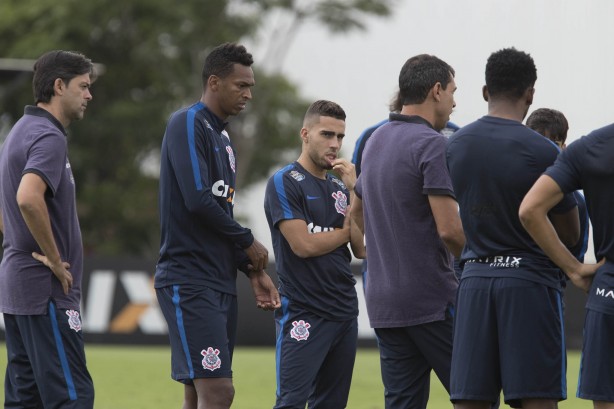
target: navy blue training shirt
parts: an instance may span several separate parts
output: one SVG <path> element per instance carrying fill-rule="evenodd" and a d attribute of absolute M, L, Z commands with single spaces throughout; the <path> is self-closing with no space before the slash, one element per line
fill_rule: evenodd
<path fill-rule="evenodd" d="M 240 262 L 245 262 L 246 256 L 242 249 L 249 247 L 254 239 L 249 229 L 243 227 L 233 219 L 236 161 L 230 141 L 224 130 L 225 123 L 211 112 L 201 101 L 174 113 L 169 120 L 162 144 L 159 197 L 161 232 L 161 242 L 160 255 L 155 274 L 155 288 L 171 285 L 203 285 L 225 293 L 236 294 L 236 272 Z"/>
<path fill-rule="evenodd" d="M 614 262 L 614 123 L 607 126 L 596 130 L 570 144 L 560 155 L 554 165 L 547 170 L 545 174 L 553 178 L 563 192 L 568 193 L 581 188 L 584 192 L 587 208 L 593 227 L 593 237 L 596 260 L 606 257 L 609 262 Z"/>
<path fill-rule="evenodd" d="M 316 233 L 341 228 L 348 208 L 350 194 L 341 180 L 329 174 L 326 179 L 316 178 L 304 169 L 298 162 L 294 162 L 275 173 L 268 181 L 265 198 L 265 211 L 271 233 L 281 294 L 308 311 L 327 319 L 340 321 L 356 317 L 358 313 L 357 297 L 354 278 L 350 268 L 351 255 L 347 244 L 339 247 L 330 253 L 316 257 L 302 258 L 295 254 L 279 229 L 279 223 L 284 220 L 300 219 L 306 222 L 309 233 Z"/>
<path fill-rule="evenodd" d="M 463 277 L 474 276 L 500 276 L 520 278 L 559 288 L 562 274 L 537 245 L 523 227 L 518 216 L 519 207 L 525 195 L 537 179 L 557 158 L 558 150 L 553 143 L 517 121 L 489 116 L 485 116 L 462 128 L 450 137 L 447 148 L 447 161 L 455 193 L 459 203 L 461 218 L 466 238 L 466 244 L 461 256 L 461 263 L 464 263 Z M 571 210 L 577 203 L 570 193 L 551 211 L 564 212 Z"/>

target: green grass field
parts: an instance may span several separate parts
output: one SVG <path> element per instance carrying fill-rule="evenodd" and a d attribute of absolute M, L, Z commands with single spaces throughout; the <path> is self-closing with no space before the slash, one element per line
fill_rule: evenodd
<path fill-rule="evenodd" d="M 181 408 L 183 386 L 170 379 L 170 353 L 168 347 L 112 346 L 86 345 L 86 352 L 90 371 L 94 380 L 96 391 L 96 409 L 160 409 Z M 251 409 L 272 408 L 275 396 L 275 365 L 274 350 L 270 348 L 252 348 L 240 347 L 235 350 L 234 367 L 234 379 L 236 394 L 233 409 Z M 376 349 L 360 349 L 357 356 L 348 408 L 353 409 L 383 409 L 383 388 L 380 377 L 378 353 Z M 592 409 L 592 403 L 574 398 L 579 364 L 579 353 L 571 351 L 568 355 L 568 400 L 559 404 L 560 409 Z M 435 376 L 433 376 L 429 409 L 451 408 L 447 394 Z M 6 366 L 6 354 L 4 344 L 0 344 L 0 372 Z M 4 394 L 0 387 L 0 398 L 4 401 Z"/>

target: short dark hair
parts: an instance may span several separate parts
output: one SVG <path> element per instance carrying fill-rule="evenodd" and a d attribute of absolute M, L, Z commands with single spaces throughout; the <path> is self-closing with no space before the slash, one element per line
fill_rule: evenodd
<path fill-rule="evenodd" d="M 212 74 L 220 78 L 225 78 L 233 72 L 233 65 L 237 63 L 248 67 L 253 64 L 253 59 L 251 54 L 247 52 L 245 47 L 236 43 L 223 43 L 212 50 L 208 55 L 205 60 L 202 72 L 202 77 L 203 85 L 206 89 L 208 79 Z"/>
<path fill-rule="evenodd" d="M 487 61 L 485 73 L 486 81 L 486 85 L 490 96 L 499 96 L 516 99 L 520 98 L 528 88 L 532 88 L 536 82 L 537 76 L 537 70 L 533 58 L 527 53 L 517 50 L 513 47 L 499 50 L 491 54 Z"/>
<path fill-rule="evenodd" d="M 549 131 L 550 136 L 550 140 L 556 143 L 564 144 L 567 138 L 567 134 L 569 127 L 568 122 L 564 114 L 557 110 L 546 108 L 539 108 L 531 113 L 531 114 L 526 121 L 526 125 L 530 128 L 544 136 L 546 136 L 546 132 Z"/>
<path fill-rule="evenodd" d="M 304 125 L 310 121 L 314 118 L 318 118 L 322 116 L 333 117 L 333 118 L 345 121 L 346 117 L 346 113 L 341 107 L 341 106 L 334 102 L 326 100 L 318 100 L 311 104 L 309 108 L 308 108 L 304 117 Z"/>
<path fill-rule="evenodd" d="M 94 66 L 90 59 L 86 58 L 83 54 L 71 51 L 55 50 L 46 53 L 39 57 L 35 63 L 33 69 L 34 73 L 32 85 L 35 103 L 49 103 L 54 95 L 54 83 L 58 78 L 68 85 L 74 77 L 86 74 L 94 75 Z"/>
<path fill-rule="evenodd" d="M 435 56 L 426 54 L 421 54 L 408 59 L 402 67 L 399 77 L 399 86 L 401 99 L 404 105 L 417 104 L 423 103 L 426 99 L 431 88 L 439 82 L 445 90 L 455 74 L 454 69 L 448 64 Z"/>

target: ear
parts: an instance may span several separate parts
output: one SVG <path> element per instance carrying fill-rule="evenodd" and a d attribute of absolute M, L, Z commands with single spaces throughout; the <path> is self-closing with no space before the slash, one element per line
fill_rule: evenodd
<path fill-rule="evenodd" d="M 525 92 L 526 103 L 530 106 L 533 102 L 534 95 L 535 91 L 535 88 L 533 87 L 529 87 Z"/>
<path fill-rule="evenodd" d="M 487 103 L 489 100 L 489 96 L 488 89 L 486 85 L 484 85 L 482 89 L 482 94 L 483 98 Z"/>
<path fill-rule="evenodd" d="M 308 129 L 304 127 L 300 129 L 300 137 L 303 143 L 308 143 Z"/>
<path fill-rule="evenodd" d="M 207 81 L 207 88 L 215 92 L 219 89 L 220 82 L 221 80 L 218 76 L 214 75 L 210 75 Z"/>
<path fill-rule="evenodd" d="M 63 80 L 59 78 L 56 78 L 53 85 L 54 93 L 54 95 L 60 96 L 62 95 L 64 91 L 66 86 Z"/>
<path fill-rule="evenodd" d="M 441 98 L 442 86 L 440 82 L 438 82 L 432 87 L 431 91 L 435 100 L 435 101 L 440 102 Z"/>

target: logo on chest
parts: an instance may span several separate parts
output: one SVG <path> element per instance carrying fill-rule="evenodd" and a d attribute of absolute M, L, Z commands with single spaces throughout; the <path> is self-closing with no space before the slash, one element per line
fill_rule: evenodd
<path fill-rule="evenodd" d="M 226 146 L 226 152 L 227 150 L 230 165 L 233 172 L 236 173 L 236 163 L 234 153 L 231 147 L 230 146 Z"/>
<path fill-rule="evenodd" d="M 343 215 L 344 216 L 346 215 L 347 211 L 348 202 L 347 201 L 347 196 L 342 191 L 338 191 L 334 193 L 332 193 L 332 196 L 335 200 L 335 208 L 338 213 Z"/>

